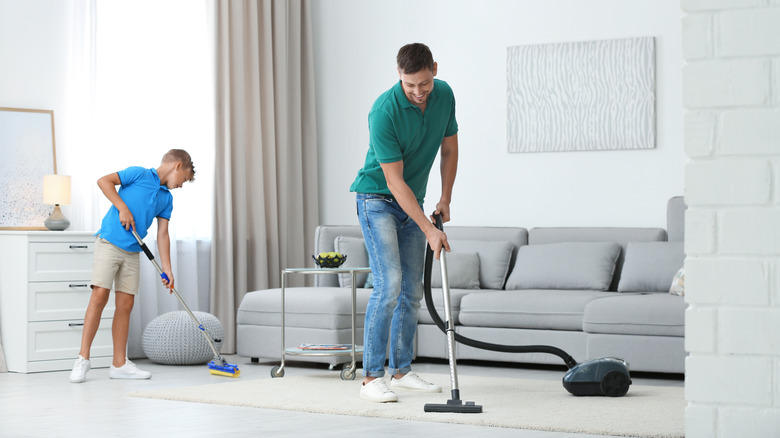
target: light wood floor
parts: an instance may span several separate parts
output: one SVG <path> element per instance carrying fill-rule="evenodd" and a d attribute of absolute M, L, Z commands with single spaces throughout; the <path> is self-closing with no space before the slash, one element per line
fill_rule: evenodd
<path fill-rule="evenodd" d="M 80 384 L 69 384 L 67 371 L 29 374 L 0 373 L 0 437 L 86 437 L 211 437 L 220 436 L 233 438 L 266 436 L 281 437 L 313 436 L 320 437 L 381 437 L 404 438 L 422 436 L 442 438 L 453 438 L 482 436 L 532 438 L 593 438 L 597 436 L 410 421 L 304 413 L 134 398 L 125 395 L 132 391 L 203 384 L 235 380 L 226 377 L 212 376 L 205 365 L 193 366 L 165 366 L 137 359 L 138 366 L 153 373 L 151 380 L 137 381 L 110 380 L 107 369 L 91 369 L 85 382 Z M 470 362 L 457 364 L 459 377 L 488 374 L 516 378 L 561 380 L 564 368 L 545 369 Z M 270 368 L 278 363 L 252 363 L 245 357 L 226 356 L 229 362 L 239 364 L 242 380 L 270 378 Z M 650 376 L 634 375 L 634 385 L 684 386 L 681 376 Z M 425 373 L 449 373 L 448 365 L 443 362 L 416 362 L 412 367 L 425 378 Z M 328 366 L 316 364 L 293 363 L 287 362 L 285 376 L 301 373 L 322 372 Z M 339 379 L 339 371 L 335 369 L 333 379 Z M 450 388 L 445 388 L 444 401 Z"/>

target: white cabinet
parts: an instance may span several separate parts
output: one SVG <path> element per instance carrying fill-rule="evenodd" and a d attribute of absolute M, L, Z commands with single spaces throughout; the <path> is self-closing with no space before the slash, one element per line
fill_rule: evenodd
<path fill-rule="evenodd" d="M 90 232 L 16 231 L 0 231 L 0 334 L 8 371 L 23 373 L 71 369 L 80 349 L 84 315 L 91 295 L 90 283 L 93 257 L 94 238 Z M 90 361 L 93 368 L 110 366 L 113 353 L 111 331 L 114 301 L 112 296 L 102 315 L 100 327 L 92 345 Z"/>

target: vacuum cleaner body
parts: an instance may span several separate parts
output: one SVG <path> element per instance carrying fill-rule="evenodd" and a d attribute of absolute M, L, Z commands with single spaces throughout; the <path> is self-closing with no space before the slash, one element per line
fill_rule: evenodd
<path fill-rule="evenodd" d="M 598 396 L 623 397 L 627 392 L 631 383 L 628 363 L 622 359 L 608 357 L 604 358 L 593 359 L 579 363 L 570 369 L 563 377 L 563 386 L 567 391 L 576 396 Z"/>

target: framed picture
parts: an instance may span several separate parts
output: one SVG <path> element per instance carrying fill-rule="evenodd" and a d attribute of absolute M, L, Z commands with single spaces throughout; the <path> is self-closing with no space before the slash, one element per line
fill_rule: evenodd
<path fill-rule="evenodd" d="M 655 149 L 655 46 L 653 36 L 620 39 L 514 46 L 507 49 L 507 130 L 508 152 L 513 153 Z"/>
<path fill-rule="evenodd" d="M 45 230 L 43 223 L 51 213 L 53 207 L 43 204 L 43 176 L 56 173 L 56 161 L 53 110 L 45 110 L 9 108 L 0 108 L 0 230 Z"/>

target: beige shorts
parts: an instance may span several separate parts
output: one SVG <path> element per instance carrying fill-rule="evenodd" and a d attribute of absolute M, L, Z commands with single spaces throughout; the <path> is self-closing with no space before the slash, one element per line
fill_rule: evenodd
<path fill-rule="evenodd" d="M 140 277 L 140 270 L 139 253 L 126 251 L 119 248 L 104 239 L 97 237 L 94 248 L 94 256 L 91 285 L 129 294 L 136 295 L 139 289 Z"/>

